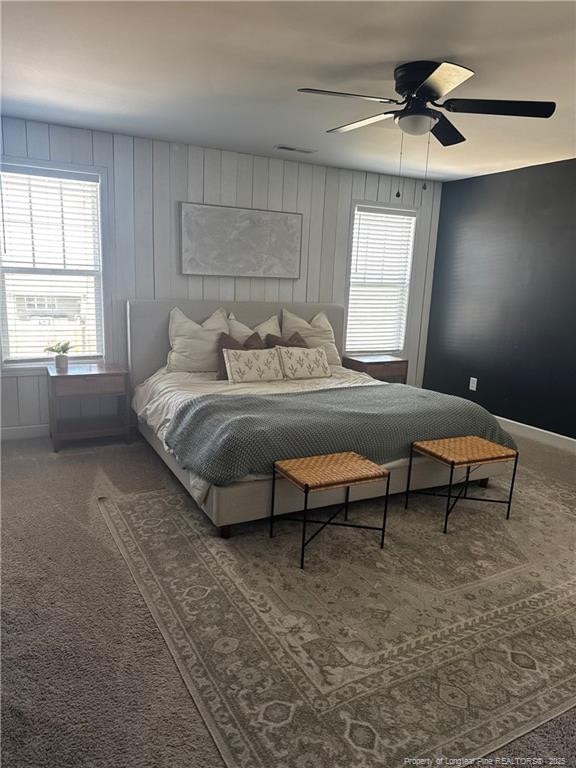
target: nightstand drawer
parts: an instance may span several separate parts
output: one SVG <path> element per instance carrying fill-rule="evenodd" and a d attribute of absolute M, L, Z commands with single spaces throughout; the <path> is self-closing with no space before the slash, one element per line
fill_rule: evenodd
<path fill-rule="evenodd" d="M 396 383 L 406 383 L 408 368 L 408 360 L 406 360 L 385 354 L 365 354 L 363 355 L 345 355 L 342 359 L 342 365 L 347 368 L 365 373 L 378 380 Z"/>
<path fill-rule="evenodd" d="M 97 395 L 114 394 L 124 394 L 126 391 L 125 374 L 107 374 L 105 375 L 96 375 L 76 376 L 57 378 L 53 380 L 54 393 L 58 396 Z"/>
<path fill-rule="evenodd" d="M 371 377 L 378 379 L 386 380 L 389 378 L 405 378 L 407 374 L 407 362 L 400 362 L 398 363 L 385 363 L 379 364 L 377 363 L 367 366 L 366 371 Z"/>

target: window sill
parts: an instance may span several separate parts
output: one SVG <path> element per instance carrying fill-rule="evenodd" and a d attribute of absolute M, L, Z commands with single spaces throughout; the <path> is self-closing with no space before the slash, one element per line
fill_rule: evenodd
<path fill-rule="evenodd" d="M 343 354 L 346 356 L 354 357 L 360 355 L 388 355 L 404 359 L 408 359 L 405 354 L 401 349 L 400 351 L 396 350 L 391 351 L 389 350 L 378 350 L 361 351 L 357 350 L 353 351 L 347 349 Z"/>
<path fill-rule="evenodd" d="M 34 362 L 8 363 L 3 363 L 0 370 L 0 377 L 4 378 L 11 377 L 38 376 L 45 374 L 47 366 L 54 363 L 52 358 L 42 362 L 38 361 Z M 84 358 L 77 360 L 73 357 L 70 361 L 79 364 L 87 364 L 100 362 L 104 361 L 102 357 L 96 357 L 92 358 Z"/>

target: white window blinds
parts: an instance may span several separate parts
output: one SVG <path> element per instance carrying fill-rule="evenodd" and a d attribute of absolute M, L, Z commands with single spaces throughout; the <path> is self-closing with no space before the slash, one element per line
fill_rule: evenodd
<path fill-rule="evenodd" d="M 416 216 L 414 212 L 406 211 L 398 212 L 379 207 L 360 204 L 355 207 L 352 243 L 346 348 L 349 352 L 388 352 L 401 351 L 404 345 Z"/>
<path fill-rule="evenodd" d="M 49 357 L 44 348 L 57 342 L 68 341 L 72 343 L 71 356 L 99 356 L 103 351 L 101 277 L 100 214 L 99 181 L 76 178 L 64 178 L 20 172 L 1 172 L 0 177 L 1 226 L 2 245 L 0 269 L 0 285 L 2 305 L 2 352 L 4 361 L 39 360 Z"/>

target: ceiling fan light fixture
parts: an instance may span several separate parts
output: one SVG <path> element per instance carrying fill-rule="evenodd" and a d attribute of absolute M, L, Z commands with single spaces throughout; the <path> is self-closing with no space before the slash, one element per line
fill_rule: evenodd
<path fill-rule="evenodd" d="M 404 133 L 417 136 L 426 134 L 430 132 L 437 122 L 438 118 L 432 115 L 427 114 L 409 113 L 400 115 L 395 119 L 398 125 Z"/>

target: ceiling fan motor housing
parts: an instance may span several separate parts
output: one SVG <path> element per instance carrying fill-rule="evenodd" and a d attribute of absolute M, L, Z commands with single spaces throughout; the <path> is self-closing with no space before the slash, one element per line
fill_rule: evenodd
<path fill-rule="evenodd" d="M 431 86 L 423 84 L 427 79 L 439 66 L 438 62 L 426 61 L 417 61 L 415 62 L 410 62 L 397 66 L 394 71 L 395 87 L 396 92 L 405 98 L 412 96 L 418 91 L 418 95 L 424 102 L 436 100 L 441 95 Z"/>

